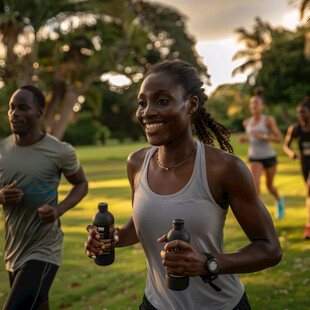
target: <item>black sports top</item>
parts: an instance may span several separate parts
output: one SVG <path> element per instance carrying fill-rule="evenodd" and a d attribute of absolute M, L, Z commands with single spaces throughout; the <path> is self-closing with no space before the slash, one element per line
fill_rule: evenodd
<path fill-rule="evenodd" d="M 301 127 L 299 123 L 298 125 L 295 126 L 292 133 L 292 137 L 297 139 L 300 151 L 300 153 L 302 156 L 303 157 L 309 157 L 310 159 L 310 131 L 304 132 Z"/>

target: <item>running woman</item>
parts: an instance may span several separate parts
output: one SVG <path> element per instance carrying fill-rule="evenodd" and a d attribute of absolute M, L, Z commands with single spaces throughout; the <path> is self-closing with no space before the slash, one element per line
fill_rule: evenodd
<path fill-rule="evenodd" d="M 248 151 L 249 163 L 249 168 L 253 177 L 256 190 L 259 197 L 262 201 L 262 197 L 260 181 L 262 174 L 265 173 L 266 181 L 266 186 L 268 190 L 275 198 L 277 205 L 277 216 L 280 220 L 284 215 L 284 197 L 280 197 L 277 189 L 274 185 L 274 177 L 276 173 L 277 165 L 277 157 L 274 149 L 269 142 L 282 143 L 282 135 L 273 116 L 264 115 L 263 113 L 265 106 L 264 88 L 258 87 L 254 89 L 254 94 L 250 99 L 249 109 L 252 116 L 243 122 L 243 126 L 248 136 L 239 137 L 239 143 L 251 143 Z"/>
<path fill-rule="evenodd" d="M 244 287 L 237 274 L 254 272 L 276 265 L 281 259 L 281 249 L 271 217 L 256 193 L 250 172 L 242 160 L 232 154 L 233 150 L 229 142 L 229 133 L 225 127 L 216 121 L 204 107 L 207 97 L 196 69 L 186 62 L 176 60 L 157 63 L 150 67 L 139 90 L 136 117 L 142 127 L 151 146 L 140 149 L 129 155 L 127 165 L 128 177 L 132 191 L 133 215 L 121 229 L 115 228 L 116 247 L 122 247 L 141 242 L 147 259 L 147 277 L 145 294 L 139 310 L 212 310 L 216 309 L 229 310 L 251 309 Z M 223 234 L 227 212 L 230 207 L 249 241 L 245 245 L 228 254 L 224 249 Z M 166 233 L 170 230 L 173 219 L 183 219 L 191 239 L 190 243 L 178 240 L 168 242 Z M 172 272 L 190 276 L 190 285 L 186 290 L 175 292 L 166 287 L 166 269 Z M 90 226 L 88 240 L 85 244 L 87 256 L 92 257 L 102 253 L 102 245 L 97 238 L 99 234 Z M 221 150 L 213 146 L 215 137 L 219 143 Z M 195 140 L 192 133 L 193 125 L 199 141 Z M 173 251 L 174 247 L 181 250 L 177 252 Z"/>
<path fill-rule="evenodd" d="M 286 136 L 284 142 L 283 149 L 288 156 L 292 159 L 300 159 L 301 164 L 302 172 L 306 185 L 307 189 L 306 200 L 307 216 L 307 220 L 304 232 L 304 239 L 310 239 L 310 178 L 309 174 L 310 168 L 310 96 L 307 96 L 299 103 L 296 109 L 296 112 L 298 123 L 292 125 L 288 128 Z M 291 147 L 291 143 L 293 139 L 297 139 L 299 147 L 299 153 L 296 153 Z"/>

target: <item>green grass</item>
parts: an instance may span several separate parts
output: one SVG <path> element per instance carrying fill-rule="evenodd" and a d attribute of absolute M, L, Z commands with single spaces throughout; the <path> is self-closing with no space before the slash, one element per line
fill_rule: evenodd
<path fill-rule="evenodd" d="M 63 266 L 59 270 L 50 292 L 50 305 L 52 310 L 64 308 L 80 310 L 87 309 L 100 309 L 117 310 L 137 309 L 143 295 L 146 276 L 146 264 L 144 254 L 140 244 L 133 246 L 116 250 L 116 258 L 115 263 L 107 267 L 99 267 L 84 254 L 84 245 L 87 235 L 85 228 L 91 221 L 92 216 L 97 211 L 97 202 L 104 201 L 109 202 L 109 209 L 115 216 L 117 226 L 122 226 L 131 215 L 131 196 L 126 174 L 126 159 L 129 153 L 145 145 L 141 143 L 118 145 L 81 147 L 77 148 L 78 156 L 83 166 L 89 180 L 90 188 L 88 196 L 77 206 L 62 217 L 62 226 L 65 234 Z M 274 220 L 275 226 L 280 239 L 283 250 L 283 258 L 280 264 L 276 267 L 252 274 L 240 275 L 249 297 L 253 309 L 289 309 L 304 310 L 309 309 L 310 261 L 310 243 L 301 239 L 306 218 L 305 199 L 305 186 L 300 173 L 299 162 L 290 161 L 283 153 L 280 146 L 276 146 L 279 160 L 278 171 L 275 182 L 281 195 L 286 195 L 286 216 L 280 220 Z M 229 213 L 225 230 L 225 241 L 226 251 L 233 251 L 247 243 L 247 239 L 230 211 Z M 3 264 L 3 220 L 0 224 L 1 235 L 0 242 L 0 307 L 2 307 L 9 290 L 8 277 Z M 268 194 L 263 183 L 263 194 L 265 203 L 273 219 L 275 210 L 273 198 Z M 246 161 L 247 145 L 237 145 L 233 136 L 233 142 L 236 154 Z M 68 187 L 67 183 L 63 180 L 60 187 L 60 200 L 66 194 Z"/>

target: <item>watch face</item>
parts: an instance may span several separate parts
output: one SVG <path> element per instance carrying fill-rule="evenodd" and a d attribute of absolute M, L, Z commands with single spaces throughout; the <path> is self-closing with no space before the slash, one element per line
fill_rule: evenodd
<path fill-rule="evenodd" d="M 215 273 L 216 271 L 217 273 L 218 266 L 217 262 L 215 260 L 211 260 L 209 264 L 210 271 Z"/>

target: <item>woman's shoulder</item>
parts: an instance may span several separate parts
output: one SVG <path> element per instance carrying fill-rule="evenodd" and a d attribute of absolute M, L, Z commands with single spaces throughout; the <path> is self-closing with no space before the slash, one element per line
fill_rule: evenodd
<path fill-rule="evenodd" d="M 242 123 L 243 127 L 245 127 L 250 123 L 251 117 L 247 117 L 249 118 L 244 119 Z"/>
<path fill-rule="evenodd" d="M 301 125 L 299 123 L 295 123 L 289 126 L 288 131 L 290 131 L 293 137 L 297 137 L 301 135 L 302 135 L 303 130 Z"/>
<path fill-rule="evenodd" d="M 129 154 L 129 155 L 127 159 L 127 166 L 131 167 L 132 168 L 141 168 L 142 165 L 144 161 L 145 157 L 147 153 L 152 147 L 150 146 L 146 147 L 144 147 L 140 149 Z"/>
<path fill-rule="evenodd" d="M 276 120 L 274 116 L 270 115 L 264 115 L 265 121 L 265 122 L 269 124 L 274 123 L 276 123 Z"/>
<path fill-rule="evenodd" d="M 243 184 L 247 184 L 250 179 L 250 174 L 248 169 L 246 165 L 242 159 L 235 155 L 211 146 L 205 145 L 206 161 L 206 167 L 209 185 L 214 188 L 219 187 L 225 189 L 230 188 L 232 184 L 240 182 Z"/>
<path fill-rule="evenodd" d="M 206 160 L 209 167 L 213 167 L 215 169 L 227 169 L 236 166 L 244 165 L 244 162 L 237 156 L 231 153 L 229 153 L 220 149 L 216 147 L 205 144 L 204 143 L 206 158 Z"/>
<path fill-rule="evenodd" d="M 142 156 L 144 158 L 146 154 L 149 150 L 153 148 L 152 146 L 146 146 L 148 147 L 144 147 L 133 152 L 129 154 L 128 159 L 129 160 L 135 160 L 136 158 L 141 159 Z"/>
<path fill-rule="evenodd" d="M 299 123 L 294 123 L 292 124 L 287 128 L 293 131 L 296 131 L 300 129 L 301 127 Z"/>

